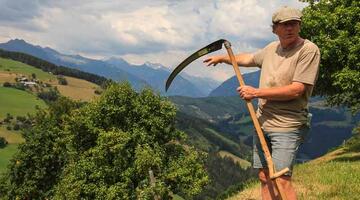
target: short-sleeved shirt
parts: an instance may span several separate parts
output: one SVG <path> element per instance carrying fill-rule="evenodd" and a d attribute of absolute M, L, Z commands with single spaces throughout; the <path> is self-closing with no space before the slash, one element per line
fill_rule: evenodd
<path fill-rule="evenodd" d="M 257 116 L 264 131 L 269 132 L 285 132 L 295 130 L 307 123 L 308 109 L 308 102 L 312 92 L 313 87 L 317 78 L 318 71 L 320 60 L 320 52 L 317 46 L 309 40 L 304 40 L 304 42 L 288 50 L 282 48 L 279 41 L 273 42 L 268 45 L 254 54 L 254 61 L 257 66 L 261 68 L 260 83 L 258 88 L 264 88 L 279 87 L 289 85 L 293 82 L 300 82 L 306 84 L 305 91 L 300 97 L 291 100 L 283 101 L 268 100 L 259 98 L 258 105 Z"/>

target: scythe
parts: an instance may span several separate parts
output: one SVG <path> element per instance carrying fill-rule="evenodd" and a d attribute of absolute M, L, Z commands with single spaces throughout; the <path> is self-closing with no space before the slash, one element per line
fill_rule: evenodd
<path fill-rule="evenodd" d="M 220 39 L 210 44 L 194 53 L 178 65 L 173 71 L 170 75 L 166 82 L 165 90 L 167 91 L 175 77 L 179 73 L 187 66 L 193 61 L 205 55 L 216 51 L 221 49 L 223 44 L 224 44 L 230 59 L 236 75 L 240 85 L 244 87 L 245 83 L 240 72 L 239 68 L 232 50 L 230 42 L 224 39 Z M 289 171 L 290 169 L 286 168 L 278 172 L 276 172 L 271 156 L 270 152 L 265 139 L 264 134 L 262 130 L 254 109 L 253 105 L 250 100 L 246 100 L 246 102 L 248 109 L 261 144 L 262 149 L 264 153 L 267 164 L 269 171 L 270 178 L 274 181 L 282 200 L 287 200 L 285 193 L 282 188 L 277 178 Z"/>

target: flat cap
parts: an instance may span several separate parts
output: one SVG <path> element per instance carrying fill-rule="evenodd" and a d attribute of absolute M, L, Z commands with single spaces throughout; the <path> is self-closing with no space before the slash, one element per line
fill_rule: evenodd
<path fill-rule="evenodd" d="M 293 8 L 285 6 L 283 7 L 282 7 L 275 12 L 272 17 L 272 22 L 275 23 L 282 23 L 288 21 L 294 20 L 301 21 L 302 14 L 300 10 Z"/>

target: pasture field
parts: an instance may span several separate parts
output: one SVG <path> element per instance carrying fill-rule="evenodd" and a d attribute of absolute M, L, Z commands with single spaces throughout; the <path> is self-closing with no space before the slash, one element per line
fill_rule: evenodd
<path fill-rule="evenodd" d="M 52 86 L 56 86 L 59 91 L 62 95 L 70 98 L 71 99 L 83 101 L 89 101 L 95 98 L 100 95 L 95 94 L 95 89 L 100 87 L 99 86 L 95 84 L 85 80 L 71 77 L 65 76 L 66 81 L 67 79 L 68 84 L 66 85 L 52 84 Z"/>
<path fill-rule="evenodd" d="M 56 80 L 56 76 L 53 75 L 43 71 L 42 70 L 26 64 L 16 61 L 10 59 L 0 58 L 0 75 L 1 73 L 0 79 L 2 76 L 5 80 L 8 76 L 14 76 L 15 74 L 22 75 L 31 76 L 33 73 L 36 74 L 36 78 L 42 81 Z M 3 82 L 1 78 L 0 82 Z"/>
<path fill-rule="evenodd" d="M 12 88 L 9 88 L 0 86 L 0 119 L 1 119 L 5 118 L 7 113 L 9 113 L 13 116 L 24 116 L 28 113 L 33 113 L 36 111 L 35 106 L 40 106 L 38 107 L 42 108 L 46 107 L 46 104 L 41 100 L 32 94 L 28 92 Z"/>
<path fill-rule="evenodd" d="M 16 153 L 18 144 L 9 144 L 4 148 L 0 148 L 0 174 L 5 172 L 7 168 L 8 163 L 9 165 L 10 160 L 15 153 Z"/>

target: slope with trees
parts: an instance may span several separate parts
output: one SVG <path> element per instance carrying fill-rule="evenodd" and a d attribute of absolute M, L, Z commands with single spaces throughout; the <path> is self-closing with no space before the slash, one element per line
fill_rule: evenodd
<path fill-rule="evenodd" d="M 25 143 L 21 144 L 18 152 L 11 161 L 8 172 L 3 176 L 0 186 L 0 195 L 9 199 L 77 199 L 81 198 L 90 199 L 112 199 L 116 198 L 131 199 L 151 199 L 156 195 L 168 200 L 173 192 L 187 198 L 198 194 L 208 181 L 208 177 L 203 167 L 204 163 L 204 153 L 198 152 L 193 148 L 179 143 L 184 135 L 175 128 L 175 109 L 173 105 L 147 88 L 140 93 L 136 93 L 128 84 L 110 86 L 99 99 L 87 104 L 80 104 L 62 97 L 50 106 L 49 111 L 39 111 L 34 119 L 34 126 L 24 132 Z M 150 169 L 154 174 L 156 179 L 153 185 L 150 181 L 149 174 Z"/>

